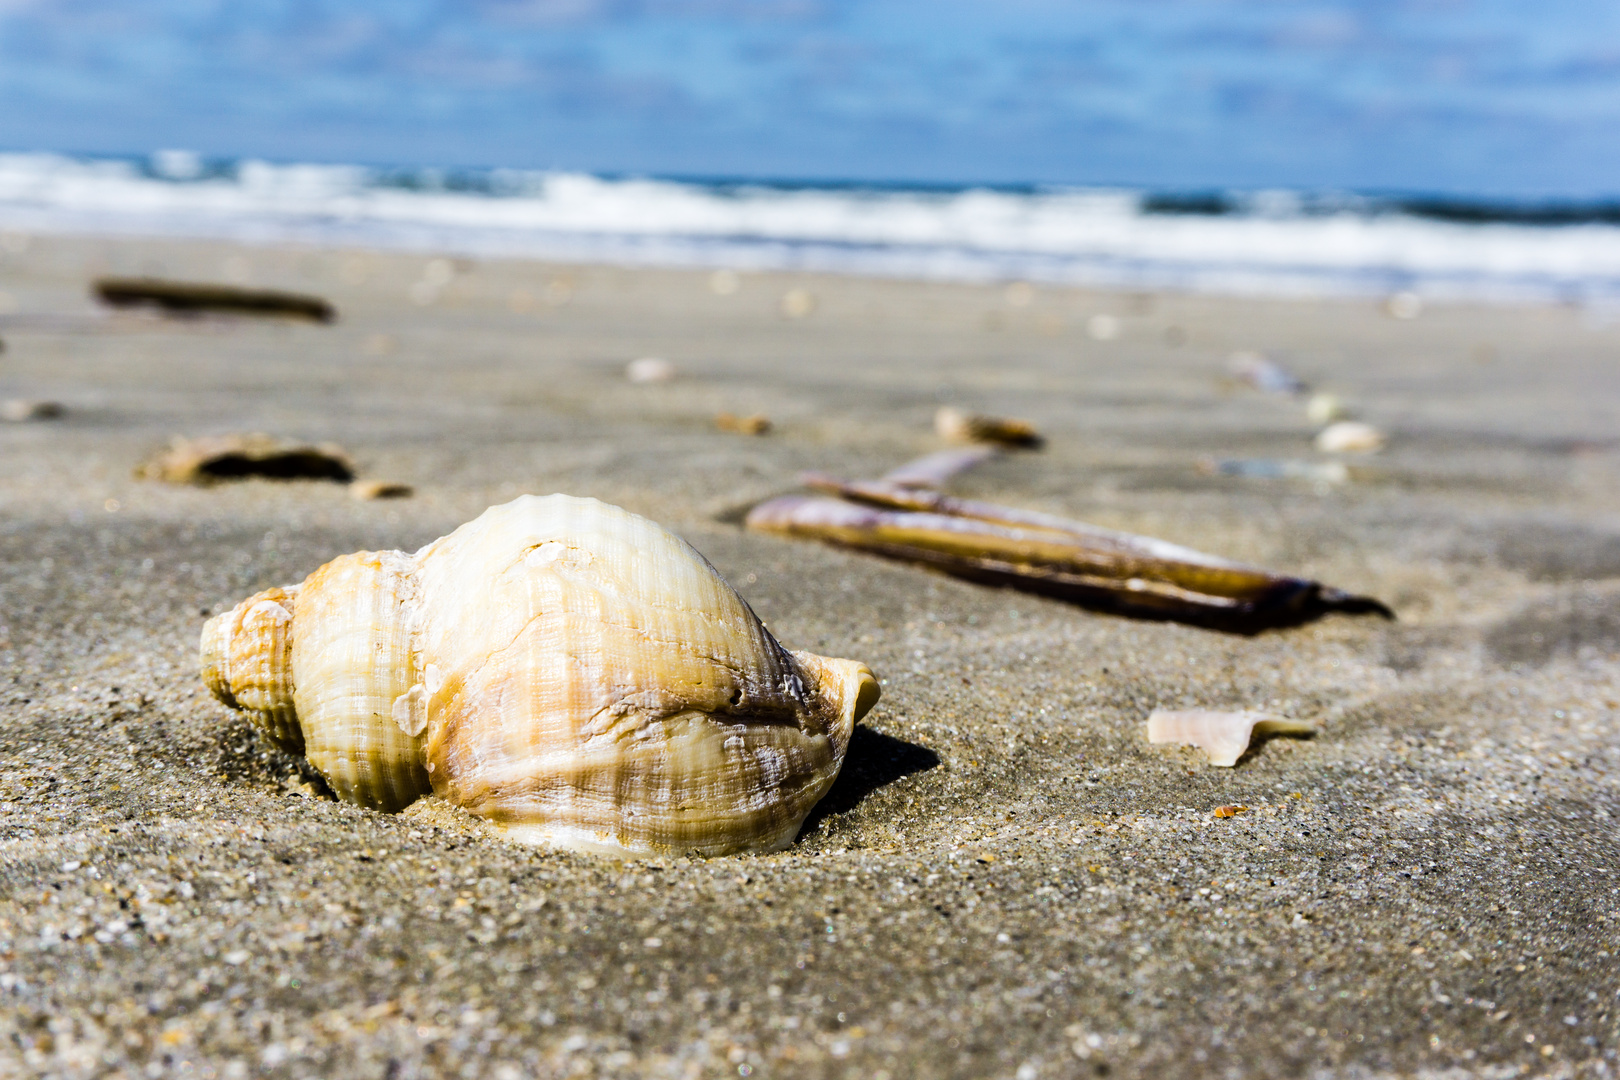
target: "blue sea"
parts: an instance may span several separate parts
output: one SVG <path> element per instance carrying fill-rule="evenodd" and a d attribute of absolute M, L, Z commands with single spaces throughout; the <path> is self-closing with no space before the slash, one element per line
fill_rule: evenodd
<path fill-rule="evenodd" d="M 1415 294 L 1426 299 L 1577 303 L 1608 307 L 1620 304 L 1620 202 L 1514 202 L 1411 193 L 1274 190 L 1167 191 L 1093 187 L 919 186 L 774 182 L 721 178 L 617 176 L 499 169 L 467 170 L 207 159 L 179 150 L 137 158 L 97 158 L 38 153 L 0 155 L 0 230 L 184 237 L 618 264 L 797 270 L 955 281 L 1017 280 L 1109 288 L 1162 289 L 1237 295 L 1308 296 Z"/>

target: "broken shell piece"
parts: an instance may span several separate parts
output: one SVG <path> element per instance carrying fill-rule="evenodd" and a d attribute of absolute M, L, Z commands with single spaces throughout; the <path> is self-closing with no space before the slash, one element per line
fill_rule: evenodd
<path fill-rule="evenodd" d="M 1033 424 L 1024 420 L 966 413 L 953 407 L 945 406 L 936 411 L 934 424 L 936 433 L 941 437 L 952 441 L 984 443 L 1031 448 L 1040 446 L 1044 441 Z"/>
<path fill-rule="evenodd" d="M 65 408 L 59 403 L 50 401 L 21 399 L 9 399 L 0 402 L 0 421 L 16 423 L 61 418 L 65 413 Z"/>
<path fill-rule="evenodd" d="M 747 435 L 764 435 L 771 429 L 771 421 L 763 414 L 755 414 L 740 417 L 728 412 L 722 412 L 716 416 L 714 421 L 716 428 L 722 431 Z"/>
<path fill-rule="evenodd" d="M 626 377 L 631 383 L 644 384 L 659 383 L 672 381 L 678 375 L 675 365 L 666 359 L 654 357 L 645 357 L 631 361 L 626 367 Z"/>
<path fill-rule="evenodd" d="M 1158 709 L 1148 717 L 1148 739 L 1153 744 L 1177 743 L 1190 744 L 1205 750 L 1212 766 L 1231 767 L 1243 756 L 1255 735 L 1281 734 L 1312 735 L 1318 730 L 1314 724 L 1280 718 L 1263 712 L 1196 710 L 1167 711 Z"/>
<path fill-rule="evenodd" d="M 1340 421 L 1325 428 L 1316 436 L 1314 444 L 1317 450 L 1326 453 L 1370 453 L 1378 451 L 1384 446 L 1386 438 L 1383 432 L 1368 424 L 1356 421 Z"/>
<path fill-rule="evenodd" d="M 1249 808 L 1243 805 L 1231 804 L 1216 807 L 1213 811 L 1213 816 L 1217 818 L 1231 818 L 1247 811 Z"/>
<path fill-rule="evenodd" d="M 342 449 L 332 444 L 309 445 L 286 442 L 261 434 L 212 436 L 195 439 L 176 438 L 166 450 L 138 468 L 134 474 L 139 478 L 163 480 L 172 483 L 206 485 L 223 481 L 256 478 L 280 480 L 311 479 L 347 483 L 355 478 L 354 463 Z"/>
<path fill-rule="evenodd" d="M 414 554 L 366 551 L 328 562 L 297 587 L 295 605 L 262 593 L 209 622 L 203 633 L 203 677 L 220 701 L 296 722 L 308 757 L 342 799 L 394 811 L 430 791 L 491 823 L 508 839 L 621 855 L 764 852 L 785 848 L 840 770 L 856 722 L 878 700 L 878 684 L 864 663 L 785 651 L 710 564 L 680 538 L 646 519 L 593 499 L 525 496 L 495 508 Z M 246 700 L 248 682 L 264 692 Z"/>
<path fill-rule="evenodd" d="M 360 501 L 402 498 L 412 497 L 414 489 L 411 485 L 399 482 L 373 479 L 353 481 L 349 487 L 350 497 Z"/>

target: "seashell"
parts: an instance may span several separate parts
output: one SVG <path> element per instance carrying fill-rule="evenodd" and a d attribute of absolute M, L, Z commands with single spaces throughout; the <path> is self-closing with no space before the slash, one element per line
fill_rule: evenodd
<path fill-rule="evenodd" d="M 626 367 L 626 377 L 630 382 L 640 384 L 660 383 L 672 381 L 677 375 L 677 370 L 674 364 L 665 359 L 656 357 L 644 357 L 631 361 Z"/>
<path fill-rule="evenodd" d="M 1289 395 L 1297 395 L 1306 392 L 1309 387 L 1285 368 L 1258 352 L 1245 350 L 1232 353 L 1228 361 L 1228 370 L 1236 377 L 1262 392 Z"/>
<path fill-rule="evenodd" d="M 1337 461 L 1306 461 L 1279 459 L 1206 459 L 1199 462 L 1200 471 L 1214 475 L 1224 475 L 1263 479 L 1300 479 L 1329 484 L 1344 483 L 1351 479 L 1351 471 L 1344 463 Z"/>
<path fill-rule="evenodd" d="M 926 566 L 966 579 L 1036 593 L 1119 614 L 1176 620 L 1245 632 L 1306 621 L 1331 611 L 1395 617 L 1383 603 L 1308 580 L 1283 575 L 1152 538 L 1106 529 L 1052 515 L 944 495 L 922 484 L 907 487 L 892 479 L 899 475 L 925 482 L 973 463 L 929 457 L 876 481 L 846 481 L 812 472 L 800 478 L 807 486 L 842 497 L 783 496 L 757 505 L 748 513 L 744 524 L 753 530 L 820 540 Z"/>
<path fill-rule="evenodd" d="M 1316 726 L 1306 722 L 1284 719 L 1260 712 L 1239 711 L 1185 710 L 1177 711 L 1157 710 L 1148 717 L 1148 739 L 1153 744 L 1176 743 L 1190 744 L 1205 750 L 1212 766 L 1232 767 L 1247 750 L 1254 735 L 1279 734 L 1311 735 L 1317 732 Z"/>
<path fill-rule="evenodd" d="M 1371 453 L 1380 450 L 1385 445 L 1385 435 L 1378 429 L 1368 424 L 1356 421 L 1340 421 L 1325 428 L 1316 436 L 1314 444 L 1317 450 L 1326 453 Z"/>
<path fill-rule="evenodd" d="M 793 288 L 784 293 L 780 301 L 780 309 L 783 316 L 790 319 L 800 319 L 810 316 L 817 308 L 817 297 L 809 291 L 801 288 Z"/>
<path fill-rule="evenodd" d="M 411 497 L 414 493 L 414 489 L 411 485 L 395 481 L 374 479 L 370 480 L 355 480 L 349 486 L 349 495 L 359 501 L 405 498 Z"/>
<path fill-rule="evenodd" d="M 1422 298 L 1416 292 L 1402 291 L 1392 295 L 1384 302 L 1384 309 L 1390 317 L 1400 320 L 1411 320 L 1417 318 L 1422 312 L 1424 305 Z"/>
<path fill-rule="evenodd" d="M 1318 393 L 1311 396 L 1306 405 L 1306 414 L 1311 423 L 1324 425 L 1347 418 L 1349 411 L 1342 401 L 1336 395 L 1329 393 Z"/>
<path fill-rule="evenodd" d="M 7 399 L 0 402 L 0 422 L 23 423 L 36 420 L 60 419 L 65 413 L 65 409 L 60 403 L 43 400 L 19 399 Z"/>
<path fill-rule="evenodd" d="M 1109 314 L 1097 314 L 1090 317 L 1085 324 L 1086 333 L 1092 340 L 1101 341 L 1108 341 L 1116 339 L 1120 336 L 1122 327 L 1119 318 Z"/>
<path fill-rule="evenodd" d="M 716 415 L 714 423 L 718 430 L 737 434 L 752 435 L 762 435 L 769 432 L 772 425 L 768 417 L 763 414 L 753 414 L 746 416 L 740 416 L 727 412 L 723 412 Z"/>
<path fill-rule="evenodd" d="M 271 290 L 251 289 L 227 285 L 191 283 L 144 278 L 101 278 L 94 282 L 93 289 L 98 299 L 112 307 L 154 307 L 168 314 L 187 315 L 211 311 L 249 315 L 294 317 L 330 324 L 337 319 L 336 309 L 321 297 Z"/>
<path fill-rule="evenodd" d="M 992 446 L 975 446 L 966 448 L 945 450 L 923 456 L 886 473 L 882 478 L 884 483 L 903 488 L 939 489 L 952 477 L 973 468 L 999 455 L 1000 451 Z"/>
<path fill-rule="evenodd" d="M 1033 424 L 1026 420 L 971 414 L 946 405 L 936 412 L 934 426 L 937 435 L 950 441 L 985 443 L 1032 448 L 1040 446 L 1044 441 Z"/>
<path fill-rule="evenodd" d="M 186 484 L 207 485 L 222 481 L 256 477 L 281 480 L 302 479 L 331 480 L 346 484 L 355 478 L 355 469 L 352 461 L 342 449 L 332 444 L 311 445 L 285 442 L 262 434 L 212 436 L 195 439 L 175 438 L 167 449 L 137 469 L 136 477 Z"/>
<path fill-rule="evenodd" d="M 259 594 L 209 622 L 203 633 L 203 675 L 216 698 L 252 711 L 268 735 L 291 750 L 294 721 L 309 759 L 341 798 L 376 809 L 398 810 L 429 790 L 496 825 L 508 839 L 616 854 L 765 852 L 784 848 L 839 773 L 855 722 L 877 702 L 879 686 L 864 663 L 784 650 L 710 564 L 684 541 L 647 519 L 589 498 L 525 496 L 495 508 L 414 554 L 361 552 L 329 562 L 296 587 Z"/>

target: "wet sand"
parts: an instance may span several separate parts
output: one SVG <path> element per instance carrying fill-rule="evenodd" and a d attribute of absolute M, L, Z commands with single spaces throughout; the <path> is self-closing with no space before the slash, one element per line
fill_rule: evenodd
<path fill-rule="evenodd" d="M 1620 1036 L 1620 331 L 1565 308 L 1434 307 L 1401 321 L 1369 301 L 1253 301 L 758 275 L 717 296 L 706 273 L 509 263 L 457 264 L 447 285 L 424 284 L 425 258 L 133 240 L 39 238 L 1 250 L 0 397 L 59 400 L 64 418 L 0 425 L 0 1072 L 62 1076 L 460 1076 L 885 1077 L 1612 1075 Z M 392 817 L 337 804 L 198 684 L 194 648 L 205 615 L 355 549 L 416 547 L 512 495 L 557 491 L 601 497 L 672 526 L 712 560 L 788 646 L 866 660 L 884 680 L 884 698 L 857 733 L 843 776 L 792 849 L 769 857 L 612 862 L 502 843 L 431 803 Z M 1049 444 L 965 475 L 953 490 L 1174 540 L 1385 599 L 1399 620 L 1341 617 L 1250 637 L 1112 617 L 829 548 L 741 532 L 739 513 L 812 469 L 868 478 L 938 446 L 930 418 L 942 403 L 1035 420 Z M 410 500 L 357 502 L 336 484 L 250 482 L 201 490 L 133 480 L 131 469 L 171 437 L 235 431 L 341 442 L 368 476 L 414 484 Z M 1315 459 L 1301 402 L 1234 385 L 1224 367 L 1234 349 L 1261 349 L 1391 434 L 1341 485 L 1208 476 L 1201 457 Z M 342 314 L 333 327 L 238 319 L 176 320 L 96 311 L 87 286 L 97 272 L 243 281 L 329 296 Z M 1269 740 L 1232 769 L 1210 768 L 1196 750 L 1148 746 L 1143 721 L 1155 707 L 1264 707 L 1324 725 L 1318 738 Z M 654 354 L 678 365 L 674 383 L 631 385 L 624 364 Z M 720 411 L 774 421 L 763 438 L 715 431 Z M 814 311 L 784 318 L 788 290 L 811 293 Z M 1087 336 L 1096 314 L 1119 320 L 1115 340 Z"/>

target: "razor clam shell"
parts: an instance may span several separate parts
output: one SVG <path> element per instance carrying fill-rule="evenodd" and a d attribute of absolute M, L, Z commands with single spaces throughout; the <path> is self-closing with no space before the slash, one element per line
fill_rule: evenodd
<path fill-rule="evenodd" d="M 885 474 L 882 479 L 883 483 L 906 488 L 941 488 L 950 478 L 1000 455 L 998 447 L 981 445 L 941 451 L 913 460 Z"/>
<path fill-rule="evenodd" d="M 1233 767 L 1247 750 L 1255 734 L 1284 734 L 1313 735 L 1319 730 L 1313 724 L 1281 718 L 1267 713 L 1246 711 L 1184 710 L 1158 710 L 1149 715 L 1147 726 L 1149 742 L 1155 744 L 1177 743 L 1193 745 L 1205 751 L 1212 766 Z"/>
<path fill-rule="evenodd" d="M 1353 596 L 1311 581 L 1279 575 L 1158 540 L 1094 527 L 1051 516 L 879 483 L 846 482 L 812 475 L 805 482 L 865 503 L 791 495 L 757 505 L 745 520 L 749 529 L 818 539 L 928 566 L 971 580 L 1021 589 L 1123 614 L 1175 619 L 1243 631 L 1302 621 L 1328 610 L 1389 612 L 1378 601 Z"/>
<path fill-rule="evenodd" d="M 590 499 L 525 498 L 492 510 L 421 552 L 421 603 L 434 617 L 424 621 L 421 648 L 443 672 L 439 687 L 428 687 L 426 759 L 435 790 L 453 802 L 504 827 L 511 838 L 613 852 L 768 851 L 785 847 L 839 772 L 858 710 L 877 687 L 864 665 L 785 652 L 714 568 L 684 541 L 651 522 Z"/>

